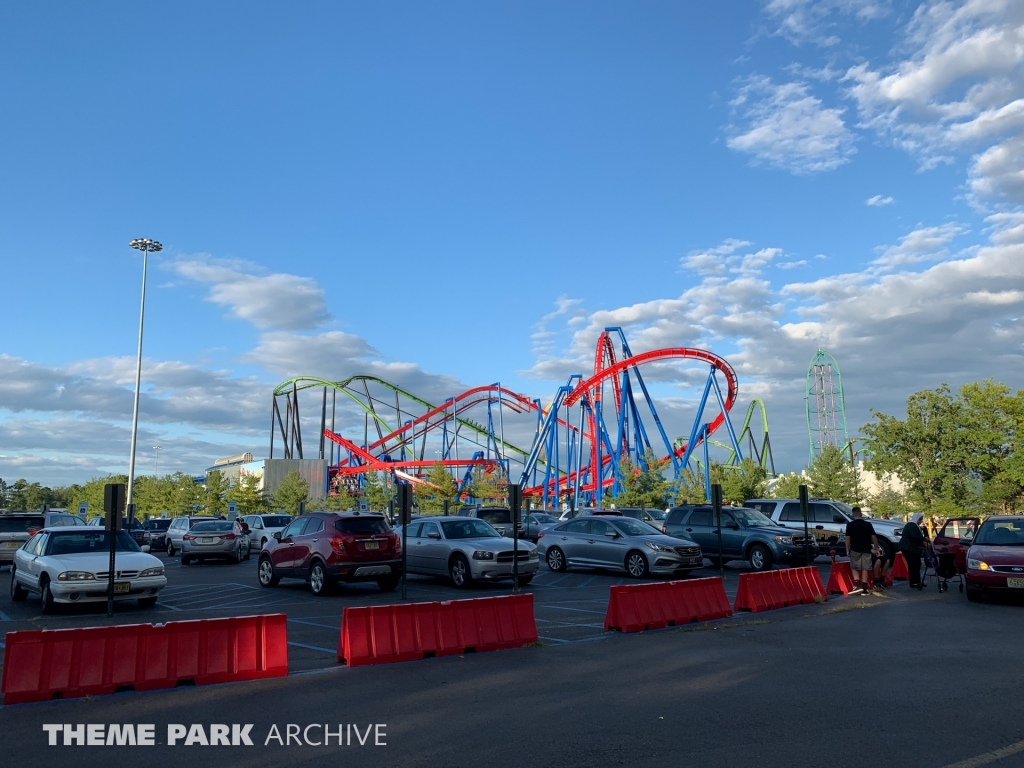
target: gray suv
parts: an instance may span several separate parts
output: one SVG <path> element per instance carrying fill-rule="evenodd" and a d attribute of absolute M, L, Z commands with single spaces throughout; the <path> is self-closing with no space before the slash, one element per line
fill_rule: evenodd
<path fill-rule="evenodd" d="M 852 507 L 842 502 L 820 499 L 811 499 L 808 504 L 808 531 L 814 536 L 822 554 L 828 554 L 830 549 L 836 549 L 839 555 L 845 554 L 845 531 L 847 523 L 852 520 Z M 756 509 L 782 527 L 803 531 L 804 523 L 798 499 L 754 499 L 745 501 L 745 506 Z M 879 545 L 891 559 L 902 535 L 904 522 L 869 518 L 878 539 Z"/>
<path fill-rule="evenodd" d="M 503 537 L 511 537 L 513 527 L 511 511 L 508 507 L 499 507 L 464 507 L 458 511 L 458 516 L 479 519 L 487 523 Z M 524 538 L 521 521 L 520 526 L 519 537 Z"/>
<path fill-rule="evenodd" d="M 747 560 L 756 571 L 770 570 L 775 563 L 800 564 L 805 563 L 804 533 L 781 527 L 755 509 L 726 507 L 722 511 L 722 561 Z M 718 529 L 715 523 L 713 508 L 709 505 L 689 505 L 671 508 L 662 529 L 668 535 L 691 539 L 699 545 L 704 555 L 717 567 L 719 563 Z M 817 546 L 811 541 L 810 554 L 812 559 L 818 555 Z"/>

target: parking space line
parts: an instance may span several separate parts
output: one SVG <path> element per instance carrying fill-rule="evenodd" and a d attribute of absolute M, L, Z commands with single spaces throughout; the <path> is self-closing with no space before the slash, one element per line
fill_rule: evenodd
<path fill-rule="evenodd" d="M 173 611 L 181 611 L 182 609 L 163 602 L 158 602 L 157 605 L 161 607 L 166 608 Z"/>
<path fill-rule="evenodd" d="M 552 586 L 568 578 L 574 574 L 566 574 L 557 578 L 552 581 L 540 586 L 548 587 Z"/>
<path fill-rule="evenodd" d="M 564 644 L 572 641 L 562 639 L 549 637 L 537 635 L 539 639 L 551 642 L 560 643 Z"/>
<path fill-rule="evenodd" d="M 327 628 L 335 630 L 340 630 L 340 625 L 331 625 L 314 622 L 306 620 L 289 618 L 287 621 L 289 622 L 312 626 Z"/>
<path fill-rule="evenodd" d="M 12 619 L 7 615 L 1 611 L 0 612 L 0 621 L 12 621 Z"/>
<path fill-rule="evenodd" d="M 943 768 L 974 768 L 1001 760 L 1006 757 L 1024 751 L 1024 740 L 1022 740 L 999 749 L 970 758 L 946 766 Z"/>
<path fill-rule="evenodd" d="M 329 649 L 300 643 L 292 641 L 288 641 L 288 645 L 321 652 L 334 656 L 338 653 L 336 649 Z"/>
<path fill-rule="evenodd" d="M 603 615 L 607 612 L 604 611 L 597 611 L 586 609 L 574 608 L 565 606 L 555 605 L 546 605 L 538 607 L 542 607 L 554 609 L 565 610 Z"/>
<path fill-rule="evenodd" d="M 578 585 L 578 589 L 586 586 L 592 582 L 592 581 L 598 577 L 594 576 L 593 576 L 588 579 L 582 583 Z"/>
<path fill-rule="evenodd" d="M 240 596 L 247 593 L 241 590 L 232 590 L 224 592 L 220 591 L 212 592 L 204 597 L 193 596 L 189 599 L 184 601 L 175 601 L 179 607 L 183 607 L 202 603 L 215 602 L 227 597 Z"/>

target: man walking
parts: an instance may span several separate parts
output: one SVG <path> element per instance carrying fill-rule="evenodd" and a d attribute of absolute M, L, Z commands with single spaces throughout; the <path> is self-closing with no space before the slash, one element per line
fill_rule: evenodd
<path fill-rule="evenodd" d="M 847 524 L 845 538 L 846 553 L 850 558 L 855 587 L 851 594 L 860 594 L 867 591 L 869 575 L 872 568 L 872 552 L 878 550 L 878 542 L 872 525 L 862 517 L 862 510 L 858 507 L 853 507 L 852 514 L 854 519 Z"/>
<path fill-rule="evenodd" d="M 902 536 L 898 546 L 908 565 L 909 587 L 922 590 L 923 586 L 921 582 L 921 563 L 924 549 L 928 542 L 926 537 L 921 527 L 923 515 L 919 513 L 915 513 L 904 527 Z"/>

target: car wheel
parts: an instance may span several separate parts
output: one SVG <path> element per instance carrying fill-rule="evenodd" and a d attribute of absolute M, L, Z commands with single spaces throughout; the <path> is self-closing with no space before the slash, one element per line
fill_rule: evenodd
<path fill-rule="evenodd" d="M 140 609 L 147 609 L 151 608 L 155 606 L 157 601 L 157 596 L 152 596 L 154 597 L 139 598 L 137 602 Z"/>
<path fill-rule="evenodd" d="M 166 551 L 169 557 L 175 557 L 176 551 L 174 547 L 172 542 L 168 542 L 166 547 Z"/>
<path fill-rule="evenodd" d="M 558 547 L 553 547 L 547 550 L 546 561 L 549 569 L 556 572 L 562 572 L 566 570 L 567 564 L 564 554 Z"/>
<path fill-rule="evenodd" d="M 390 592 L 394 591 L 400 582 L 401 577 L 398 575 L 392 575 L 390 576 L 381 578 L 377 580 L 377 584 L 380 590 L 384 592 Z"/>
<path fill-rule="evenodd" d="M 10 592 L 11 600 L 15 602 L 22 602 L 26 600 L 28 593 L 15 578 L 16 570 L 12 563 L 11 570 L 11 588 Z"/>
<path fill-rule="evenodd" d="M 330 581 L 323 564 L 319 561 L 314 561 L 310 569 L 310 587 L 314 595 L 319 596 L 327 594 L 330 588 Z"/>
<path fill-rule="evenodd" d="M 890 564 L 892 564 L 894 560 L 894 548 L 891 542 L 879 536 L 878 539 L 878 543 L 880 548 Z"/>
<path fill-rule="evenodd" d="M 258 579 L 261 586 L 269 588 L 277 586 L 280 581 L 280 577 L 276 575 L 270 558 L 265 556 L 260 558 L 258 566 Z"/>
<path fill-rule="evenodd" d="M 644 578 L 649 576 L 649 569 L 648 562 L 644 554 L 638 551 L 633 551 L 628 554 L 626 558 L 625 565 L 627 572 L 634 578 Z"/>
<path fill-rule="evenodd" d="M 41 589 L 41 613 L 46 614 L 52 614 L 54 611 L 54 603 L 52 593 L 49 586 L 49 579 L 44 575 L 41 579 L 40 583 Z"/>
<path fill-rule="evenodd" d="M 248 545 L 246 549 L 246 553 L 244 559 L 248 561 L 251 557 L 252 549 L 252 543 L 250 538 Z"/>
<path fill-rule="evenodd" d="M 465 557 L 458 553 L 451 561 L 449 569 L 450 578 L 456 588 L 464 588 L 468 587 L 472 579 L 469 564 Z"/>
<path fill-rule="evenodd" d="M 752 568 L 756 571 L 764 571 L 771 570 L 774 558 L 770 550 L 764 544 L 754 544 L 749 553 L 749 558 Z"/>
<path fill-rule="evenodd" d="M 265 537 L 261 539 L 261 543 L 260 545 L 261 549 L 265 547 L 267 543 L 267 538 Z"/>
<path fill-rule="evenodd" d="M 239 564 L 243 559 L 242 551 L 240 544 L 237 550 L 231 557 L 231 561 L 235 564 Z"/>

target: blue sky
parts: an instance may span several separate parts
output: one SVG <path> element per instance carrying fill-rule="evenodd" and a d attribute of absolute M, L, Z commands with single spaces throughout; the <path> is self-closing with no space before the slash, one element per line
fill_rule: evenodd
<path fill-rule="evenodd" d="M 778 464 L 796 470 L 807 457 L 802 378 L 817 344 L 829 348 L 843 365 L 852 432 L 872 407 L 893 412 L 916 389 L 991 376 L 1020 387 L 1024 268 L 1023 9 L 1013 2 L 922 3 L 879 0 L 772 1 L 721 3 L 92 4 L 8 5 L 0 13 L 0 245 L 6 318 L 0 340 L 0 476 L 64 483 L 125 468 L 141 264 L 128 239 L 149 236 L 165 244 L 149 275 L 142 446 L 160 443 L 162 468 L 199 471 L 214 457 L 248 449 L 261 455 L 271 388 L 288 376 L 376 373 L 438 400 L 468 385 L 497 381 L 546 400 L 572 371 L 585 370 L 598 331 L 622 324 L 638 349 L 693 344 L 727 356 L 741 374 L 741 401 L 758 394 L 768 403 Z"/>

